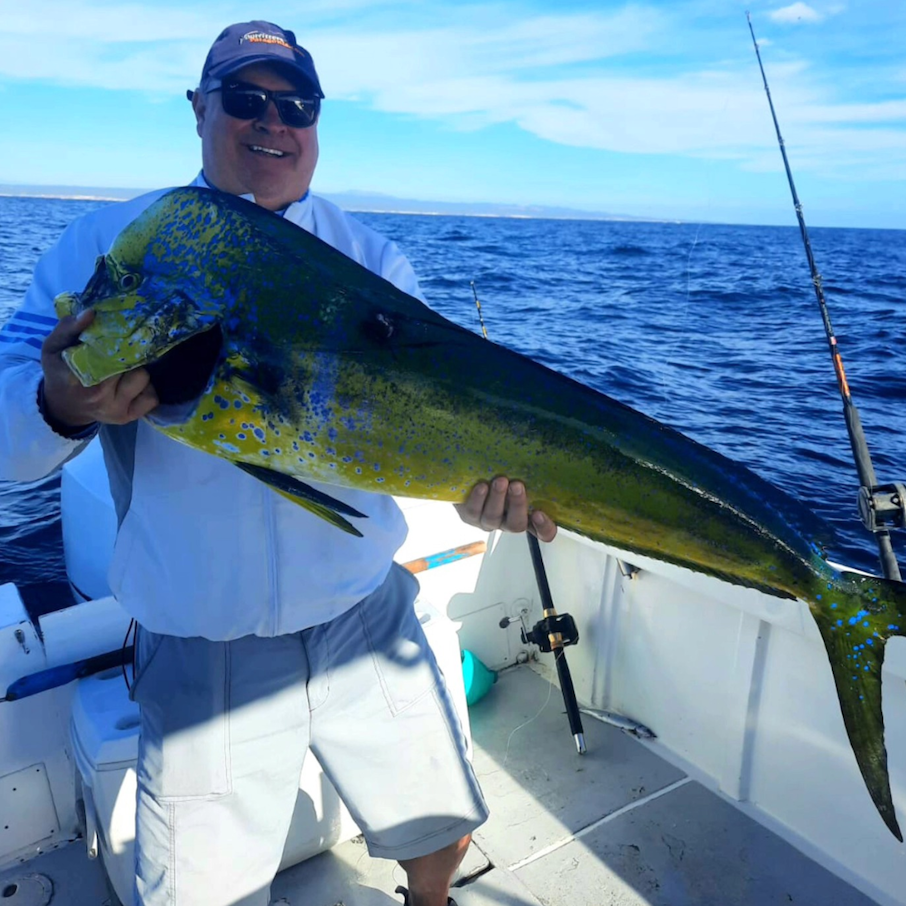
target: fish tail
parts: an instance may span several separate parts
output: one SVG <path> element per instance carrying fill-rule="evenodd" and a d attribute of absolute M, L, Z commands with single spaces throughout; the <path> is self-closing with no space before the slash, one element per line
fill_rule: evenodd
<path fill-rule="evenodd" d="M 899 841 L 903 841 L 891 793 L 885 744 L 881 694 L 881 676 L 886 642 L 889 637 L 906 635 L 906 583 L 846 572 L 829 574 L 825 572 L 820 586 L 815 589 L 811 607 L 826 647 L 833 673 L 846 731 L 869 794 L 886 825 Z"/>

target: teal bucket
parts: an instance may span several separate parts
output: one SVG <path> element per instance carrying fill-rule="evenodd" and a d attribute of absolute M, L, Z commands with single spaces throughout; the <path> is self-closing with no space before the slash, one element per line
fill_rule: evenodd
<path fill-rule="evenodd" d="M 490 689 L 497 680 L 497 673 L 488 668 L 470 650 L 463 650 L 461 656 L 466 699 L 468 705 L 472 705 L 479 701 Z"/>

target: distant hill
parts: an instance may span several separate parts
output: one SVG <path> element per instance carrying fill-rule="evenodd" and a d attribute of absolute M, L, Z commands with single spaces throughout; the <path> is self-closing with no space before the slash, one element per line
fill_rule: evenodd
<path fill-rule="evenodd" d="M 127 200 L 143 193 L 146 189 L 105 188 L 50 185 L 0 184 L 0 196 L 58 198 L 88 200 Z"/>
<path fill-rule="evenodd" d="M 491 217 L 641 221 L 654 219 L 628 215 L 589 211 L 564 207 L 534 205 L 528 206 L 489 203 L 441 202 L 398 198 L 383 194 L 351 191 L 342 193 L 318 193 L 348 211 L 358 212 L 430 214 Z M 48 185 L 0 184 L 0 196 L 40 197 L 113 201 L 130 199 L 149 190 L 138 189 Z"/>
<path fill-rule="evenodd" d="M 627 215 L 560 207 L 536 205 L 532 206 L 489 203 L 424 201 L 411 199 L 403 199 L 381 194 L 350 191 L 343 193 L 323 193 L 325 197 L 347 210 L 354 211 L 431 214 L 497 217 L 561 219 L 618 220 L 643 220 L 650 219 Z"/>

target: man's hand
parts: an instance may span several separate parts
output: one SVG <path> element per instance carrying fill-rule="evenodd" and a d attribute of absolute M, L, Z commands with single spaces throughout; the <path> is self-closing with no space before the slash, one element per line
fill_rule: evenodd
<path fill-rule="evenodd" d="M 510 532 L 530 531 L 543 541 L 551 541 L 557 535 L 557 526 L 541 511 L 533 511 L 530 518 L 524 485 L 519 481 L 510 482 L 507 478 L 499 476 L 490 483 L 480 481 L 473 489 L 465 503 L 455 505 L 461 519 L 468 524 L 490 531 L 498 529 Z"/>
<path fill-rule="evenodd" d="M 92 387 L 83 387 L 61 356 L 63 350 L 75 344 L 79 336 L 94 319 L 94 312 L 90 309 L 76 317 L 65 317 L 46 338 L 42 348 L 42 367 L 44 374 L 44 402 L 47 414 L 53 421 L 67 428 L 76 429 L 96 422 L 121 425 L 134 421 L 144 416 L 159 404 L 147 370 L 142 368 L 111 377 Z"/>

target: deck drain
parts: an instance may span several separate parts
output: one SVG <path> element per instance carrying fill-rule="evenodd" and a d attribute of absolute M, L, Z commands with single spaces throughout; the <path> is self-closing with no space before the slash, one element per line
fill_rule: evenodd
<path fill-rule="evenodd" d="M 51 901 L 53 894 L 53 883 L 47 876 L 39 874 L 25 874 L 0 880 L 0 905 L 5 906 L 47 906 Z"/>

